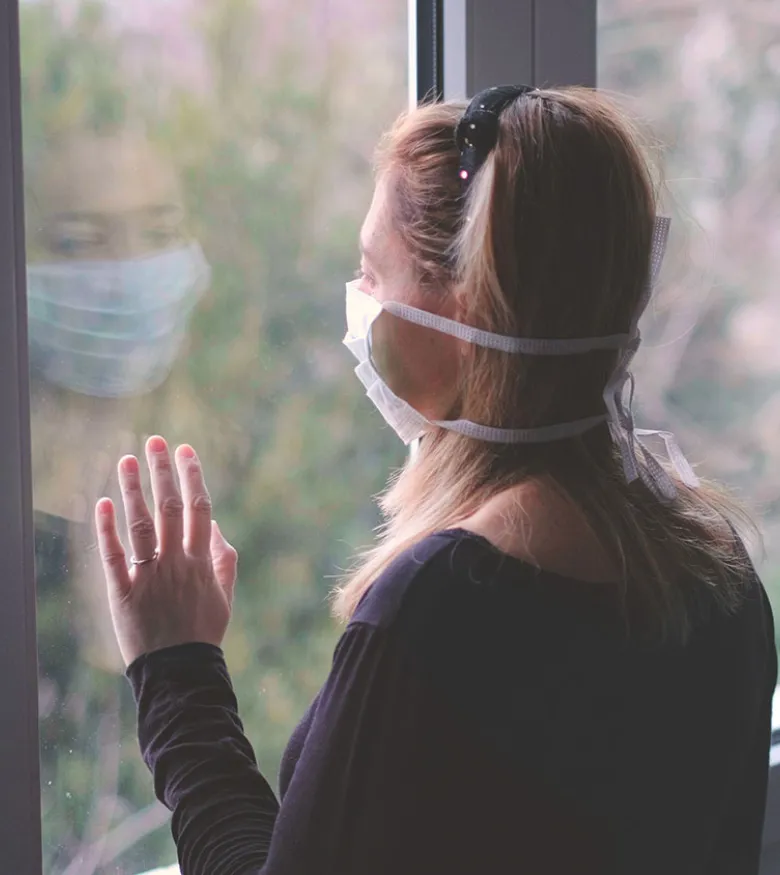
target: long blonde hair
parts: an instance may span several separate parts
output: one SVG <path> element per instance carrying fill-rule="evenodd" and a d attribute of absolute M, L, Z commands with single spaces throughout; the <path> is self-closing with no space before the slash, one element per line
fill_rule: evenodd
<path fill-rule="evenodd" d="M 501 115 L 498 141 L 463 201 L 458 174 L 459 157 L 454 132 L 465 105 L 455 102 L 428 104 L 402 115 L 378 146 L 377 173 L 388 180 L 390 220 L 415 268 L 417 281 L 432 294 L 457 294 L 462 321 L 491 332 L 528 337 L 567 338 L 601 336 L 625 332 L 635 314 L 647 275 L 657 197 L 650 168 L 634 126 L 610 98 L 586 88 L 532 92 L 511 104 Z M 690 589 L 679 585 L 682 572 L 726 612 L 737 608 L 749 560 L 729 532 L 752 527 L 749 516 L 721 488 L 707 482 L 694 490 L 678 482 L 679 497 L 669 505 L 659 502 L 639 480 L 628 485 L 606 423 L 581 436 L 542 444 L 491 444 L 438 428 L 423 437 L 417 455 L 395 474 L 379 502 L 385 519 L 374 546 L 362 553 L 335 595 L 335 613 L 347 620 L 373 581 L 398 555 L 433 532 L 452 526 L 498 493 L 532 478 L 543 478 L 578 508 L 623 577 L 617 590 L 628 628 L 634 633 L 684 641 L 691 628 Z M 589 417 L 603 411 L 603 389 L 618 360 L 615 350 L 572 356 L 522 356 L 474 346 L 463 365 L 458 403 L 449 415 L 504 428 L 531 428 Z"/>

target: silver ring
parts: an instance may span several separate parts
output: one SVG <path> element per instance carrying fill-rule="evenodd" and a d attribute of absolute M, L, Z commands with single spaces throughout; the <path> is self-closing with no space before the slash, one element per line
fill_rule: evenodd
<path fill-rule="evenodd" d="M 133 556 L 130 561 L 132 566 L 140 566 L 148 564 L 153 562 L 157 560 L 159 555 L 159 551 L 155 549 L 153 556 L 149 558 L 143 559 L 138 559 Z"/>

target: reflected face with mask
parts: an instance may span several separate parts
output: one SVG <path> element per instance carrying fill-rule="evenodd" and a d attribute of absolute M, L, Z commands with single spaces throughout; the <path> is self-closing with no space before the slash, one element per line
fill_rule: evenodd
<path fill-rule="evenodd" d="M 465 352 L 465 344 L 452 336 L 414 323 L 383 310 L 373 321 L 370 328 L 370 353 L 375 369 L 393 393 L 429 420 L 449 419 L 458 394 L 459 363 Z M 351 288 L 380 304 L 397 303 L 451 319 L 457 319 L 455 300 L 449 288 L 423 286 L 414 269 L 413 264 L 390 220 L 389 200 L 392 196 L 392 179 L 388 173 L 379 177 L 371 204 L 360 233 L 361 260 L 357 279 Z"/>
<path fill-rule="evenodd" d="M 209 271 L 199 247 L 186 237 L 181 193 L 173 166 L 142 136 L 128 131 L 103 135 L 81 132 L 57 142 L 32 173 L 28 286 L 32 368 L 46 380 L 87 396 L 118 397 L 151 391 L 165 379 L 180 346 L 191 309 L 208 284 Z"/>

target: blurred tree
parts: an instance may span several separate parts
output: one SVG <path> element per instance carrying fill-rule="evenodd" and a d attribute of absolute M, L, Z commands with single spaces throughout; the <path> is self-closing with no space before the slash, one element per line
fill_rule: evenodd
<path fill-rule="evenodd" d="M 763 514 L 768 552 L 773 560 L 761 572 L 773 599 L 780 599 L 780 564 L 775 556 L 780 540 L 780 357 L 776 334 L 780 329 L 780 301 L 774 280 L 780 271 L 777 218 L 780 205 L 780 165 L 777 161 L 780 112 L 776 98 L 780 84 L 780 10 L 775 4 L 726 2 L 602 0 L 599 5 L 599 86 L 629 94 L 629 110 L 647 120 L 662 148 L 652 147 L 664 166 L 667 191 L 665 207 L 675 214 L 670 263 L 658 299 L 645 319 L 646 341 L 637 359 L 638 399 L 649 422 L 673 429 L 704 474 L 727 482 Z"/>
<path fill-rule="evenodd" d="M 343 283 L 354 265 L 357 230 L 371 190 L 370 145 L 406 101 L 405 2 L 356 3 L 352 12 L 380 16 L 362 31 L 326 20 L 335 5 L 309 0 L 193 0 L 168 16 L 153 2 L 124 4 L 125 17 L 144 6 L 156 32 L 131 31 L 110 0 L 41 0 L 22 4 L 24 131 L 30 258 L 36 260 L 37 170 L 65 134 L 113 135 L 123 130 L 141 131 L 177 170 L 188 234 L 200 242 L 213 269 L 211 290 L 194 313 L 184 350 L 166 383 L 151 393 L 116 403 L 92 438 L 108 465 L 152 431 L 195 444 L 204 460 L 221 525 L 242 555 L 236 613 L 226 645 L 247 727 L 266 775 L 274 774 L 286 737 L 326 673 L 337 630 L 328 618 L 326 599 L 332 576 L 378 521 L 370 501 L 403 451 L 364 398 L 338 345 L 343 329 Z M 780 75 L 780 15 L 772 4 L 753 2 L 702 4 L 687 0 L 600 0 L 600 85 L 633 95 L 629 109 L 648 119 L 660 141 L 676 214 L 670 264 L 645 328 L 648 340 L 638 362 L 640 418 L 676 431 L 692 459 L 704 458 L 703 472 L 724 479 L 767 508 L 769 554 L 780 539 L 779 346 L 780 300 L 771 281 L 780 268 L 777 223 L 780 167 L 775 160 L 780 117 L 775 99 Z M 93 540 L 87 517 L 64 513 L 74 469 L 93 473 L 99 459 L 86 443 L 61 454 L 63 464 L 37 468 L 36 495 L 50 510 L 37 516 L 45 871 L 54 875 L 130 874 L 174 859 L 171 843 L 136 749 L 133 715 L 125 682 L 112 670 L 110 653 L 92 655 L 111 629 L 91 637 L 84 617 L 105 628 L 102 584 L 84 547 Z M 33 386 L 34 430 L 51 449 L 62 416 L 93 422 L 98 415 L 81 397 L 38 383 Z M 775 558 L 762 572 L 771 592 L 780 595 L 780 565 Z M 110 472 L 102 478 L 109 492 L 116 492 Z"/>
<path fill-rule="evenodd" d="M 344 330 L 343 285 L 354 267 L 358 226 L 371 193 L 369 150 L 344 149 L 343 93 L 352 89 L 361 54 L 338 44 L 318 60 L 318 76 L 310 77 L 306 45 L 285 40 L 276 27 L 273 41 L 264 40 L 266 20 L 275 10 L 244 0 L 224 0 L 193 6 L 193 20 L 180 23 L 201 46 L 197 80 L 155 78 L 148 64 L 122 63 L 129 47 L 101 2 L 85 2 L 67 19 L 52 0 L 22 7 L 25 152 L 31 240 L 45 193 L 35 184 L 41 160 L 75 131 L 110 136 L 125 129 L 141 130 L 175 165 L 181 184 L 187 233 L 199 241 L 212 268 L 212 288 L 193 317 L 185 348 L 166 383 L 152 393 L 111 403 L 119 434 L 105 438 L 111 450 L 122 436 L 123 451 L 153 431 L 194 443 L 203 458 L 221 526 L 241 552 L 240 579 L 235 616 L 226 646 L 245 720 L 265 773 L 274 776 L 285 740 L 324 677 L 338 630 L 328 617 L 327 596 L 333 578 L 358 546 L 367 542 L 377 518 L 370 500 L 403 450 L 363 398 L 340 342 Z M 152 800 L 150 782 L 136 750 L 133 715 L 124 681 L 111 671 L 111 653 L 86 660 L 90 636 L 82 619 L 107 625 L 101 582 L 93 564 L 75 582 L 81 547 L 92 535 L 75 536 L 73 521 L 39 513 L 39 561 L 41 684 L 47 701 L 42 716 L 46 872 L 73 875 L 105 871 L 131 873 L 172 859 L 171 843 L 164 831 L 144 836 L 164 821 Z M 55 427 L 66 411 L 89 422 L 98 414 L 79 396 L 36 382 L 34 431 L 41 435 Z M 399 53 L 397 66 L 385 69 L 382 97 L 367 104 L 361 126 L 381 130 L 403 106 L 405 57 Z M 60 470 L 38 465 L 37 495 L 68 492 Z M 403 4 L 396 4 L 398 32 L 405 27 Z M 95 458 L 85 445 L 79 464 L 89 466 Z M 78 592 L 95 601 L 79 608 Z M 111 474 L 106 491 L 117 491 Z M 96 639 L 110 641 L 110 628 Z"/>

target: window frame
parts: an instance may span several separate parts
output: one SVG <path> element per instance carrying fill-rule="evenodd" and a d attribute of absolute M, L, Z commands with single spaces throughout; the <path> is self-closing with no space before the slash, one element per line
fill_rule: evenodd
<path fill-rule="evenodd" d="M 410 107 L 427 100 L 441 100 L 444 95 L 443 62 L 443 34 L 444 0 L 409 0 L 408 9 L 409 46 L 408 54 L 409 62 L 409 103 Z"/>
<path fill-rule="evenodd" d="M 778 687 L 775 694 L 773 706 L 773 728 L 770 755 L 770 769 L 768 781 L 767 800 L 762 843 L 762 863 L 760 875 L 776 875 L 780 870 L 780 729 L 775 728 L 778 716 Z"/>
<path fill-rule="evenodd" d="M 0 369 L 0 458 L 15 463 L 0 465 L 0 555 L 3 559 L 3 602 L 0 618 L 0 702 L 0 798 L 0 841 L 4 867 L 8 872 L 40 873 L 42 865 L 38 712 L 37 653 L 32 495 L 23 186 L 22 167 L 20 53 L 18 0 L 8 0 L 0 5 L 0 229 Z"/>
<path fill-rule="evenodd" d="M 443 62 L 444 96 L 448 99 L 462 99 L 492 85 L 512 83 L 538 86 L 568 84 L 595 85 L 597 64 L 596 47 L 596 0 L 446 0 L 443 13 Z"/>

